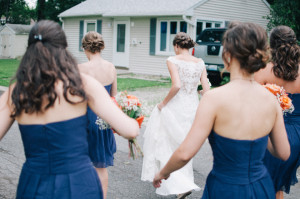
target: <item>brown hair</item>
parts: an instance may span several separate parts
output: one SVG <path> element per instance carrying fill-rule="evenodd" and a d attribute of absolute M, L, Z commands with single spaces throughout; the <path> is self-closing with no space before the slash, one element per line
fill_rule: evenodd
<path fill-rule="evenodd" d="M 12 92 L 12 100 L 14 107 L 12 117 L 18 116 L 24 111 L 26 113 L 43 112 L 44 110 L 42 106 L 44 101 L 47 100 L 47 104 L 45 110 L 52 107 L 57 98 L 57 93 L 55 90 L 55 83 L 60 79 L 63 83 L 63 95 L 67 102 L 74 104 L 76 104 L 68 99 L 68 94 L 75 95 L 82 97 L 84 102 L 86 95 L 82 87 L 82 83 L 76 61 L 66 49 L 67 45 L 66 37 L 64 32 L 59 24 L 48 20 L 42 20 L 33 26 L 30 32 L 28 40 L 28 46 L 14 78 L 16 80 L 16 84 Z"/>
<path fill-rule="evenodd" d="M 287 81 L 294 81 L 298 77 L 298 73 L 300 60 L 300 47 L 298 46 L 296 36 L 293 30 L 287 26 L 279 26 L 272 29 L 270 36 L 270 43 L 272 59 L 273 67 L 272 69 L 275 76 L 283 79 Z"/>
<path fill-rule="evenodd" d="M 83 37 L 82 42 L 82 47 L 86 50 L 92 53 L 99 52 L 101 52 L 105 47 L 104 41 L 101 34 L 98 33 L 94 31 L 90 31 Z"/>
<path fill-rule="evenodd" d="M 223 54 L 222 52 L 223 61 L 229 64 L 223 55 L 228 52 L 233 57 L 234 57 L 239 61 L 241 69 L 251 74 L 265 67 L 269 59 L 268 47 L 267 38 L 267 34 L 265 30 L 260 26 L 256 24 L 252 23 L 239 23 L 236 24 L 226 31 L 223 37 Z"/>
<path fill-rule="evenodd" d="M 179 45 L 177 46 L 183 49 L 189 49 L 195 46 L 196 43 L 191 39 L 189 35 L 184 32 L 181 32 L 177 33 L 173 41 L 173 45 Z"/>

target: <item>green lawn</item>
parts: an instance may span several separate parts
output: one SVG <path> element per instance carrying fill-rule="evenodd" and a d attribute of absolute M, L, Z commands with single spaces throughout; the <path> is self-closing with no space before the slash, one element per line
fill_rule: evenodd
<path fill-rule="evenodd" d="M 9 86 L 10 81 L 13 76 L 14 76 L 17 69 L 19 65 L 20 61 L 21 60 L 13 59 L 0 59 L 0 85 L 3 86 Z"/>
<path fill-rule="evenodd" d="M 166 83 L 157 81 L 153 81 L 137 79 L 133 78 L 118 78 L 117 83 L 118 81 L 118 90 L 121 91 L 127 90 L 128 91 L 132 91 L 138 88 L 153 87 L 170 87 L 171 83 L 170 82 Z M 0 59 L 0 85 L 3 86 L 9 86 L 10 81 L 13 76 L 14 76 L 18 66 L 19 66 L 20 60 L 10 59 Z"/>

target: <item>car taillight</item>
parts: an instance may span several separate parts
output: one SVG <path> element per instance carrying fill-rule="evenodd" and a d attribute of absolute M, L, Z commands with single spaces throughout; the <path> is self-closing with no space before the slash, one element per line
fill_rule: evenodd
<path fill-rule="evenodd" d="M 195 48 L 193 48 L 192 53 L 193 57 L 194 56 L 195 50 Z"/>

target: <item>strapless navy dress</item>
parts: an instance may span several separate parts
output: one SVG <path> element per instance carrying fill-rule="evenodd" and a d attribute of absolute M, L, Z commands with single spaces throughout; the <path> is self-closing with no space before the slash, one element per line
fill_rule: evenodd
<path fill-rule="evenodd" d="M 98 168 L 105 168 L 109 166 L 113 166 L 114 154 L 116 151 L 116 143 L 114 135 L 110 127 L 106 124 L 106 126 L 104 121 L 103 121 L 88 107 L 87 111 L 88 121 L 88 133 L 89 153 L 90 157 L 94 166 Z M 111 89 L 112 84 L 105 86 L 106 89 L 109 94 Z M 102 125 L 97 124 L 100 120 L 102 123 Z"/>
<path fill-rule="evenodd" d="M 79 117 L 63 121 L 50 123 L 43 125 L 36 124 L 30 125 L 25 125 L 19 124 L 22 139 L 24 146 L 26 161 L 23 166 L 19 180 L 16 198 L 21 199 L 94 199 L 103 198 L 101 183 L 88 155 L 88 148 L 86 127 L 88 118 L 84 115 Z"/>
<path fill-rule="evenodd" d="M 213 152 L 214 161 L 213 162 L 213 168 L 207 178 L 205 188 L 202 199 L 275 199 L 275 192 L 271 177 L 263 163 L 263 159 L 267 145 L 268 140 L 268 136 L 253 140 L 237 140 L 224 137 L 212 132 L 209 137 L 209 141 Z"/>
<path fill-rule="evenodd" d="M 285 126 L 288 138 L 290 145 L 291 153 L 289 158 L 286 162 L 274 157 L 267 150 L 264 160 L 264 162 L 272 178 L 275 188 L 276 192 L 281 190 L 287 193 L 291 192 L 290 191 L 290 186 L 295 184 L 298 182 L 297 177 L 297 169 L 300 165 L 300 93 L 296 94 L 289 94 L 289 96 L 292 100 L 295 110 L 291 114 L 287 113 L 284 114 L 284 118 Z"/>

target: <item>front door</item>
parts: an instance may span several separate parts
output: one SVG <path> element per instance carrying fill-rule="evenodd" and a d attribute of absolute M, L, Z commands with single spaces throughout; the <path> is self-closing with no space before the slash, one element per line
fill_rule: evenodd
<path fill-rule="evenodd" d="M 129 67 L 129 53 L 130 37 L 130 33 L 129 28 L 130 30 L 129 24 L 130 26 L 130 21 L 128 20 L 115 20 L 114 23 L 114 33 L 113 46 L 113 64 L 116 66 L 125 67 Z"/>

